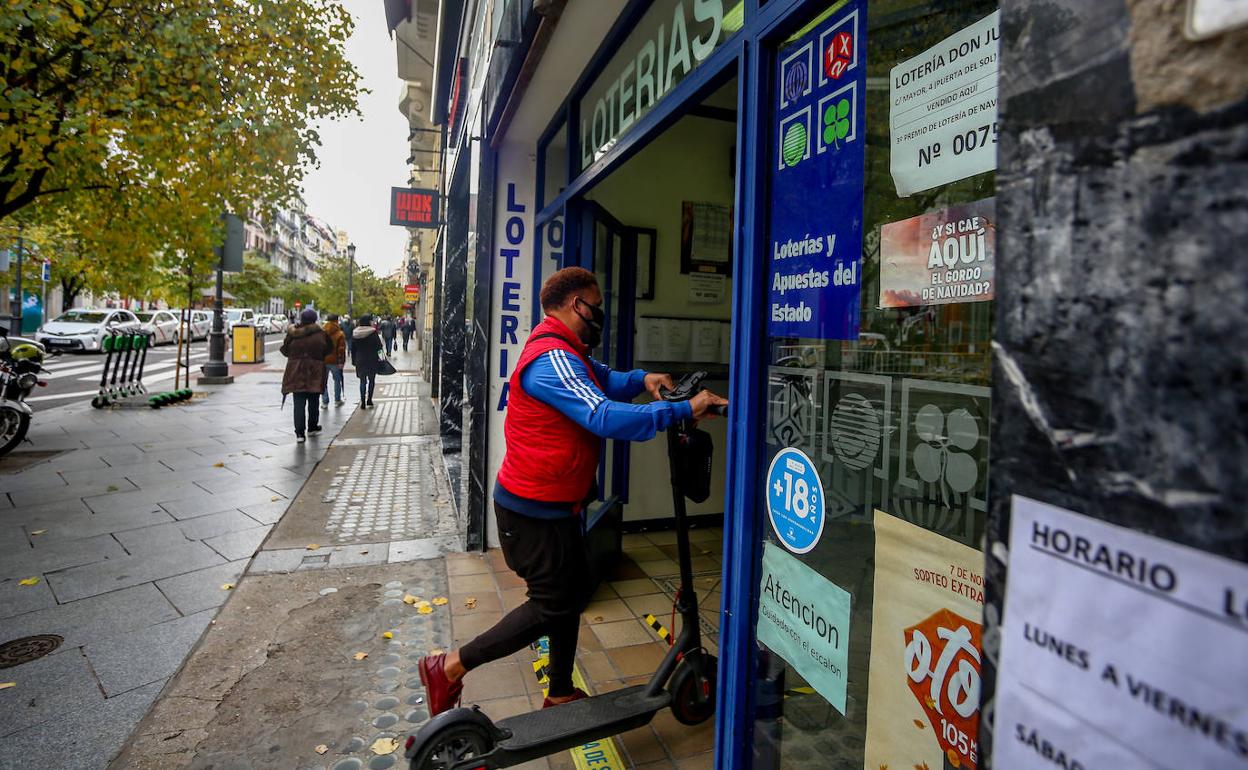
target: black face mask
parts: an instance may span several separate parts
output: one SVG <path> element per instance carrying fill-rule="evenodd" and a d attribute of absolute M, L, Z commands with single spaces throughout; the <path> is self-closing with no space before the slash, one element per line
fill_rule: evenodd
<path fill-rule="evenodd" d="M 595 348 L 601 343 L 603 327 L 605 320 L 605 312 L 601 306 L 593 305 L 578 297 L 576 301 L 584 305 L 590 309 L 590 318 L 586 317 L 577 312 L 578 317 L 585 322 L 588 328 L 588 337 L 581 340 L 591 349 Z"/>

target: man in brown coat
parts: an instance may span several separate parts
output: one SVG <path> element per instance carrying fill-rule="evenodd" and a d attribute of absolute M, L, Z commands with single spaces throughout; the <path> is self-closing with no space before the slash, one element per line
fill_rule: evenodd
<path fill-rule="evenodd" d="M 319 414 L 319 400 L 325 384 L 325 361 L 334 349 L 333 341 L 317 323 L 317 310 L 309 308 L 301 312 L 299 325 L 288 330 L 279 351 L 288 359 L 283 377 L 282 388 L 283 395 L 294 394 L 294 424 L 297 443 L 305 442 L 305 432 L 315 435 L 320 433 Z"/>
<path fill-rule="evenodd" d="M 334 401 L 336 406 L 340 406 L 344 403 L 343 398 L 343 388 L 344 384 L 343 367 L 346 362 L 346 336 L 339 323 L 339 316 L 335 314 L 329 314 L 323 328 L 330 338 L 334 346 L 333 352 L 325 357 L 326 371 L 327 376 L 322 388 L 322 406 L 327 408 L 329 404 L 329 387 L 328 379 L 332 377 L 334 389 Z"/>

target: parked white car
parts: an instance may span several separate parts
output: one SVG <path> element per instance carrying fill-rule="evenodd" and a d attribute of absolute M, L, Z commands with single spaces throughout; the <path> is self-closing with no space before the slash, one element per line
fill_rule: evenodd
<path fill-rule="evenodd" d="M 191 310 L 191 337 L 192 341 L 207 338 L 211 330 L 212 320 L 212 313 L 202 310 Z"/>
<path fill-rule="evenodd" d="M 266 333 L 280 334 L 285 332 L 289 324 L 287 317 L 283 314 L 270 314 L 266 320 Z"/>
<path fill-rule="evenodd" d="M 255 324 L 257 319 L 257 315 L 254 310 L 247 308 L 226 308 L 224 312 L 224 328 L 227 335 L 235 324 Z"/>
<path fill-rule="evenodd" d="M 136 311 L 135 315 L 141 323 L 144 329 L 150 332 L 154 335 L 153 343 L 157 345 L 176 342 L 178 333 L 178 319 L 172 311 L 159 310 L 157 311 Z"/>
<path fill-rule="evenodd" d="M 35 339 L 50 350 L 73 351 L 100 351 L 104 334 L 116 331 L 136 332 L 142 327 L 139 319 L 130 311 L 122 309 L 107 309 L 76 308 L 67 311 L 44 325 L 36 332 Z"/>

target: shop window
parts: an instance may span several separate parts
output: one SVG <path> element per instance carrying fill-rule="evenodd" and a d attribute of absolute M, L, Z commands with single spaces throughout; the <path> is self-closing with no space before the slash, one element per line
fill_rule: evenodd
<path fill-rule="evenodd" d="M 978 766 L 979 641 L 982 618 L 982 554 L 978 551 L 986 520 L 995 242 L 996 3 L 916 0 L 836 2 L 776 49 L 776 86 L 769 108 L 769 274 L 765 447 L 760 475 L 768 487 L 760 493 L 765 536 L 757 633 L 761 652 L 754 741 L 761 768 L 973 768 Z"/>
<path fill-rule="evenodd" d="M 567 126 L 564 122 L 543 147 L 543 163 L 542 167 L 543 179 L 543 199 L 540 203 L 539 209 L 543 208 L 556 198 L 566 186 L 568 181 L 568 147 Z"/>

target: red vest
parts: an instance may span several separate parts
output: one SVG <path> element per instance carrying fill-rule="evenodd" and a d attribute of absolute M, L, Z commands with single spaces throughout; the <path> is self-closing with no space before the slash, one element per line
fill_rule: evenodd
<path fill-rule="evenodd" d="M 594 382 L 599 385 L 589 361 L 587 348 L 565 324 L 553 317 L 547 317 L 531 333 L 512 374 L 504 428 L 506 452 L 496 480 L 510 493 L 534 501 L 571 504 L 577 507 L 587 497 L 594 482 L 600 454 L 601 439 L 552 407 L 526 393 L 521 383 L 522 374 L 529 363 L 548 351 L 561 349 L 583 360 Z"/>

